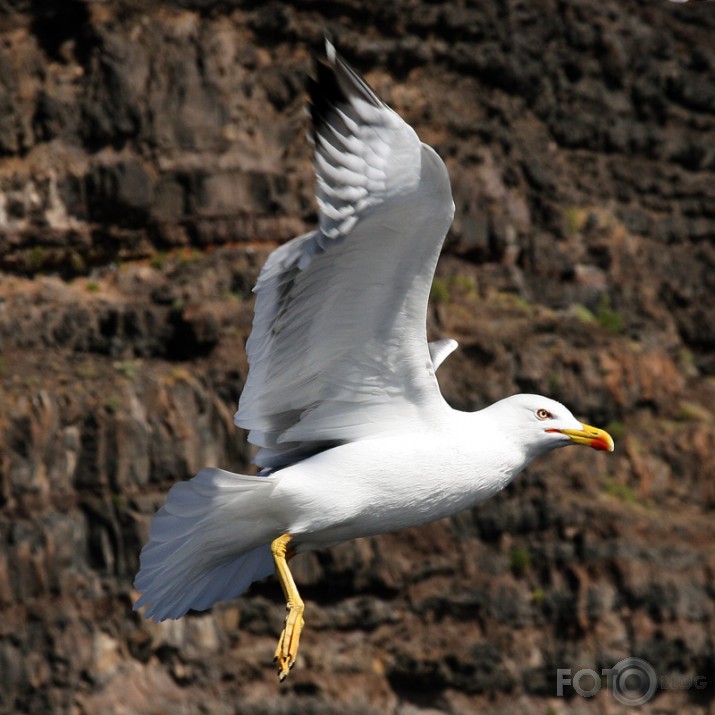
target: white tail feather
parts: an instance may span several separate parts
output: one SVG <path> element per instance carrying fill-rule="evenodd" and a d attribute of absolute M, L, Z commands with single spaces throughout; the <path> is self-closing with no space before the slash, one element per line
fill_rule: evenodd
<path fill-rule="evenodd" d="M 176 483 L 170 491 L 165 504 L 156 514 L 150 527 L 149 540 L 142 550 L 140 558 L 141 566 L 134 585 L 142 594 L 134 606 L 135 610 L 147 606 L 144 616 L 159 621 L 184 615 L 189 609 L 205 610 L 217 602 L 238 596 L 254 581 L 267 576 L 274 571 L 269 543 L 279 535 L 280 528 L 270 514 L 268 502 L 275 483 L 270 478 L 239 475 L 215 468 L 207 468 L 187 482 Z"/>

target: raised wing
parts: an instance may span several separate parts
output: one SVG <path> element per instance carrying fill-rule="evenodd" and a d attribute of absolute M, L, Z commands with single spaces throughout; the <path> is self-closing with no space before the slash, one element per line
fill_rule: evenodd
<path fill-rule="evenodd" d="M 439 392 L 426 339 L 427 302 L 436 262 L 454 210 L 446 167 L 433 150 L 420 142 L 414 131 L 394 113 L 327 43 L 326 58 L 317 65 L 317 78 L 310 87 L 320 229 L 288 242 L 270 255 L 259 277 L 253 329 L 247 345 L 250 370 L 235 418 L 236 424 L 250 430 L 249 440 L 262 448 L 254 461 L 264 468 L 275 469 L 340 443 L 427 426 L 446 406 Z"/>

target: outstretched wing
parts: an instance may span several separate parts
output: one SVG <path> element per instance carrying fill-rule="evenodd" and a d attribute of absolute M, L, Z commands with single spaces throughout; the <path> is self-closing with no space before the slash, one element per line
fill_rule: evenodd
<path fill-rule="evenodd" d="M 325 59 L 317 64 L 317 77 L 310 86 L 319 228 L 280 247 L 269 256 L 255 288 L 257 296 L 252 333 L 247 344 L 250 370 L 234 422 L 250 431 L 249 440 L 262 448 L 254 461 L 263 468 L 276 469 L 339 443 L 428 426 L 446 408 L 438 388 L 426 336 L 426 315 L 429 292 L 437 259 L 454 211 L 446 166 L 431 148 L 421 143 L 413 129 L 394 113 L 327 43 Z"/>

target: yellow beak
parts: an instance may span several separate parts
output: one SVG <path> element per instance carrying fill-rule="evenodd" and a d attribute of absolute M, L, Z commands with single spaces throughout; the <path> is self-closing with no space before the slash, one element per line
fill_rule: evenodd
<path fill-rule="evenodd" d="M 586 424 L 582 424 L 580 429 L 560 429 L 548 430 L 561 433 L 569 437 L 573 443 L 589 446 L 597 450 L 610 452 L 614 451 L 614 442 L 612 438 L 606 431 Z"/>

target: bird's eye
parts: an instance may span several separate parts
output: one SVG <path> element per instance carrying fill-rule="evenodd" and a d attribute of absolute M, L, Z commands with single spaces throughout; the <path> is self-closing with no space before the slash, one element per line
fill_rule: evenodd
<path fill-rule="evenodd" d="M 536 411 L 536 415 L 538 419 L 543 420 L 548 419 L 552 417 L 552 414 L 547 410 L 543 408 L 541 408 Z"/>

